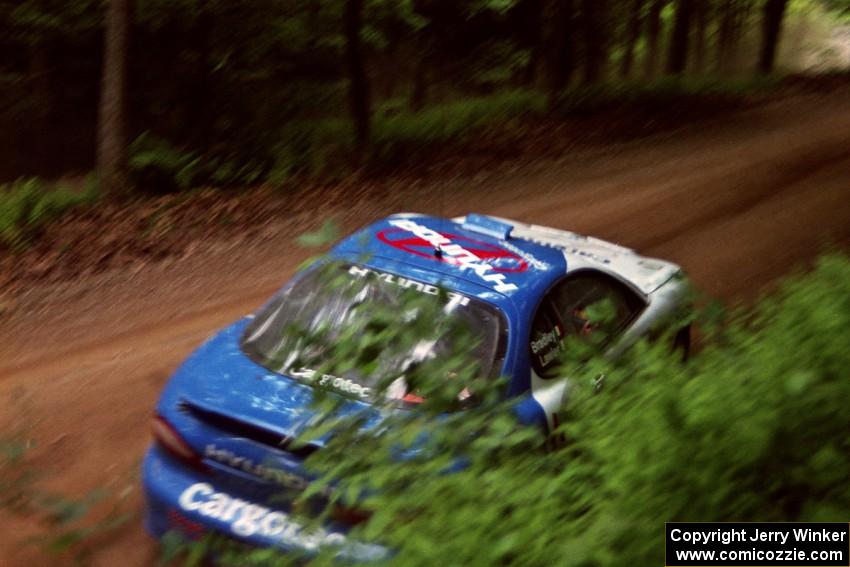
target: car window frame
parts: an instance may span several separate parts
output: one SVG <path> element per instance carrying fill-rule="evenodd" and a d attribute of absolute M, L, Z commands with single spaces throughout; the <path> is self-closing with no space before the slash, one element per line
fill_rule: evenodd
<path fill-rule="evenodd" d="M 357 261 L 345 258 L 329 258 L 316 263 L 308 269 L 298 274 L 283 286 L 262 306 L 255 312 L 254 317 L 258 316 L 279 299 L 284 299 L 303 278 L 309 278 L 324 267 L 333 266 L 347 270 L 354 266 L 379 274 L 387 274 L 424 285 L 439 287 L 468 299 L 469 304 L 474 304 L 493 316 L 498 332 L 496 336 L 490 371 L 486 375 L 487 379 L 495 380 L 505 375 L 509 356 L 509 342 L 512 336 L 509 316 L 500 305 L 476 295 L 460 289 L 449 289 L 438 283 L 431 284 L 420 278 L 407 276 L 400 272 L 373 265 L 367 262 Z M 269 367 L 260 352 L 246 346 L 251 325 L 249 324 L 242 332 L 239 339 L 239 348 L 241 353 L 270 372 L 309 384 L 310 383 L 293 376 L 292 369 L 286 370 Z M 375 399 L 368 402 L 375 403 Z"/>
<path fill-rule="evenodd" d="M 578 278 L 591 277 L 606 282 L 610 289 L 617 291 L 625 298 L 626 305 L 629 306 L 629 316 L 619 323 L 614 330 L 604 341 L 604 346 L 608 346 L 615 342 L 644 311 L 649 304 L 644 294 L 638 290 L 634 286 L 613 274 L 605 271 L 592 268 L 582 268 L 570 272 L 560 278 L 549 287 L 537 305 L 529 322 L 529 331 L 526 343 L 529 359 L 529 369 L 540 378 L 546 380 L 558 377 L 546 372 L 541 373 L 532 348 L 532 342 L 535 329 L 535 323 L 541 310 L 546 308 L 555 313 L 562 322 L 564 315 L 557 305 L 556 296 L 558 290 L 564 285 Z M 571 335 L 565 332 L 562 341 Z"/>

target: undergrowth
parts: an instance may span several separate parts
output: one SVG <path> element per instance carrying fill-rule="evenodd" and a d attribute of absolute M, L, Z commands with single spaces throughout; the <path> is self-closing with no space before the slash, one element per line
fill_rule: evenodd
<path fill-rule="evenodd" d="M 16 252 L 23 250 L 36 239 L 47 224 L 59 218 L 66 212 L 76 207 L 93 204 L 98 198 L 98 191 L 96 183 L 90 177 L 83 189 L 78 191 L 62 185 L 49 187 L 37 178 L 27 178 L 0 186 L 0 245 Z"/>

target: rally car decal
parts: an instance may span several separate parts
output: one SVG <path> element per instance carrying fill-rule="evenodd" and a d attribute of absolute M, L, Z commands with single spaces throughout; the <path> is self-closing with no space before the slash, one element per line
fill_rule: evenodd
<path fill-rule="evenodd" d="M 394 284 L 405 289 L 412 289 L 430 295 L 439 295 L 441 291 L 440 287 L 433 285 L 426 284 L 408 278 L 355 265 L 352 265 L 349 269 L 349 274 L 357 277 L 365 277 L 371 275 L 375 276 L 388 283 Z M 469 304 L 470 298 L 457 293 L 443 290 L 449 300 L 449 306 L 459 305 L 464 306 Z"/>
<path fill-rule="evenodd" d="M 518 290 L 517 284 L 507 282 L 505 273 L 516 272 L 525 272 L 528 268 L 528 263 L 519 256 L 499 246 L 476 241 L 470 238 L 449 234 L 444 234 L 409 219 L 392 219 L 388 223 L 399 230 L 388 229 L 379 232 L 376 237 L 386 244 L 411 254 L 430 258 L 457 266 L 461 270 L 471 269 L 474 274 L 486 282 L 491 283 L 494 290 L 500 292 L 508 292 Z M 406 237 L 402 231 L 413 233 L 413 237 Z"/>
<path fill-rule="evenodd" d="M 237 454 L 227 449 L 218 447 L 214 444 L 207 444 L 204 450 L 204 457 L 279 485 L 285 488 L 301 491 L 306 490 L 310 485 L 310 481 L 303 476 L 269 465 L 255 462 L 249 458 Z M 330 488 L 322 487 L 320 492 L 325 495 L 331 494 Z"/>
<path fill-rule="evenodd" d="M 315 369 L 303 368 L 291 370 L 290 374 L 292 377 L 315 383 L 321 387 L 330 388 L 346 394 L 350 394 L 362 399 L 367 400 L 371 398 L 371 389 L 352 380 L 329 374 L 319 374 Z"/>
<path fill-rule="evenodd" d="M 321 528 L 309 532 L 300 524 L 292 520 L 289 515 L 242 499 L 236 498 L 225 492 L 217 490 L 209 483 L 199 482 L 187 487 L 179 496 L 178 503 L 181 509 L 187 512 L 193 512 L 201 516 L 226 523 L 233 534 L 244 537 L 249 537 L 256 534 L 269 538 L 274 538 L 286 543 L 293 544 L 308 550 L 315 550 L 321 545 L 338 545 L 345 542 L 345 536 L 340 533 L 329 532 Z"/>

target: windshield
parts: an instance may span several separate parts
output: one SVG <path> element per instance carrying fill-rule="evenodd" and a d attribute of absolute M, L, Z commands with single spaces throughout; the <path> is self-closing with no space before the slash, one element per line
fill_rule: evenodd
<path fill-rule="evenodd" d="M 332 389 L 361 399 L 375 401 L 374 391 L 383 376 L 400 376 L 413 365 L 437 358 L 476 365 L 479 376 L 496 376 L 501 372 L 506 338 L 503 318 L 497 309 L 483 302 L 459 293 L 442 291 L 437 287 L 396 275 L 353 264 L 333 263 L 323 265 L 304 274 L 292 285 L 282 290 L 257 315 L 247 328 L 242 338 L 242 349 L 252 359 L 272 371 Z M 336 370 L 331 374 L 318 373 L 317 368 L 324 364 L 333 343 L 353 333 L 368 331 L 378 313 L 392 313 L 392 325 L 403 325 L 414 321 L 422 308 L 422 300 L 435 307 L 424 335 L 405 347 L 389 347 L 376 354 L 375 371 L 366 376 L 356 369 Z M 387 388 L 386 397 L 417 404 L 421 399 L 407 389 L 402 376 Z M 459 325 L 475 341 L 461 352 L 452 338 Z M 470 396 L 464 385 L 459 385 L 459 399 Z"/>

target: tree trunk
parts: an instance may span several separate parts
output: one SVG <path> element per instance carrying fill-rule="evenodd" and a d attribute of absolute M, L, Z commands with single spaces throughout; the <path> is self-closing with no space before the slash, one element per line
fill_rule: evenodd
<path fill-rule="evenodd" d="M 717 71 L 724 74 L 730 70 L 730 57 L 732 49 L 732 37 L 734 30 L 736 3 L 734 0 L 724 0 L 721 10 L 718 34 L 717 51 Z"/>
<path fill-rule="evenodd" d="M 46 39 L 40 39 L 31 47 L 28 77 L 31 87 L 31 93 L 36 109 L 36 118 L 44 122 L 48 122 L 53 114 L 54 98 L 52 84 L 52 76 L 53 72 L 51 43 Z"/>
<path fill-rule="evenodd" d="M 718 70 L 722 73 L 733 73 L 740 70 L 739 62 L 740 56 L 740 46 L 742 34 L 746 27 L 752 5 L 751 0 L 726 0 L 720 22 L 720 40 L 718 46 Z"/>
<path fill-rule="evenodd" d="M 739 0 L 737 3 L 737 9 L 735 13 L 735 18 L 732 39 L 730 60 L 733 70 L 740 71 L 743 69 L 742 60 L 745 59 L 742 48 L 742 41 L 745 36 L 747 30 L 750 29 L 750 20 L 752 12 L 755 7 L 754 0 Z"/>
<path fill-rule="evenodd" d="M 187 129 L 194 147 L 204 152 L 209 145 L 209 115 L 210 99 L 214 92 L 211 79 L 211 60 L 213 29 L 215 20 L 209 8 L 204 8 L 202 13 L 198 15 L 190 34 L 190 40 L 194 47 L 193 68 L 186 74 L 192 79 L 187 90 L 188 94 L 186 101 Z"/>
<path fill-rule="evenodd" d="M 585 46 L 584 79 L 585 84 L 594 84 L 605 77 L 605 66 L 607 59 L 607 48 L 606 25 L 607 9 L 605 0 L 583 0 L 582 10 Z"/>
<path fill-rule="evenodd" d="M 640 36 L 644 0 L 633 0 L 628 26 L 624 55 L 622 59 L 620 73 L 622 78 L 629 78 L 631 74 L 634 60 L 634 53 L 637 42 Z"/>
<path fill-rule="evenodd" d="M 556 106 L 558 95 L 568 84 L 572 74 L 573 66 L 573 45 L 572 34 L 573 0 L 548 0 L 544 6 L 544 15 L 543 22 L 546 27 L 544 31 L 546 62 L 546 84 L 548 96 L 548 105 L 551 110 Z"/>
<path fill-rule="evenodd" d="M 307 44 L 308 50 L 315 50 L 319 48 L 319 44 L 322 37 L 321 15 L 322 3 L 318 1 L 313 1 L 308 4 L 307 9 L 307 30 L 310 37 Z"/>
<path fill-rule="evenodd" d="M 106 192 L 114 193 L 126 190 L 127 186 L 126 171 L 127 152 L 126 131 L 126 87 L 128 40 L 132 6 L 130 0 L 110 0 L 107 9 L 105 29 L 104 55 L 99 114 L 97 159 L 97 170 L 101 189 Z"/>
<path fill-rule="evenodd" d="M 647 47 L 645 61 L 645 75 L 647 79 L 651 79 L 655 77 L 657 73 L 660 48 L 661 24 L 661 13 L 668 0 L 651 0 L 647 22 Z"/>
<path fill-rule="evenodd" d="M 687 62 L 689 37 L 691 14 L 694 0 L 676 0 L 676 10 L 674 23 L 674 27 L 671 38 L 667 70 L 669 74 L 680 75 L 685 71 Z"/>
<path fill-rule="evenodd" d="M 693 69 L 696 74 L 701 74 L 705 72 L 707 31 L 710 14 L 710 0 L 695 0 L 694 27 L 695 25 L 694 50 L 694 56 Z"/>
<path fill-rule="evenodd" d="M 351 114 L 354 126 L 356 146 L 360 152 L 367 146 L 370 136 L 370 114 L 369 86 L 366 74 L 360 36 L 362 17 L 363 0 L 346 0 L 344 12 L 344 33 L 346 42 L 347 62 L 349 78 L 349 98 Z"/>
<path fill-rule="evenodd" d="M 767 0 L 764 6 L 762 34 L 762 39 L 758 65 L 758 72 L 762 74 L 768 74 L 773 71 L 775 62 L 777 47 L 780 38 L 782 23 L 787 5 L 787 0 Z"/>

